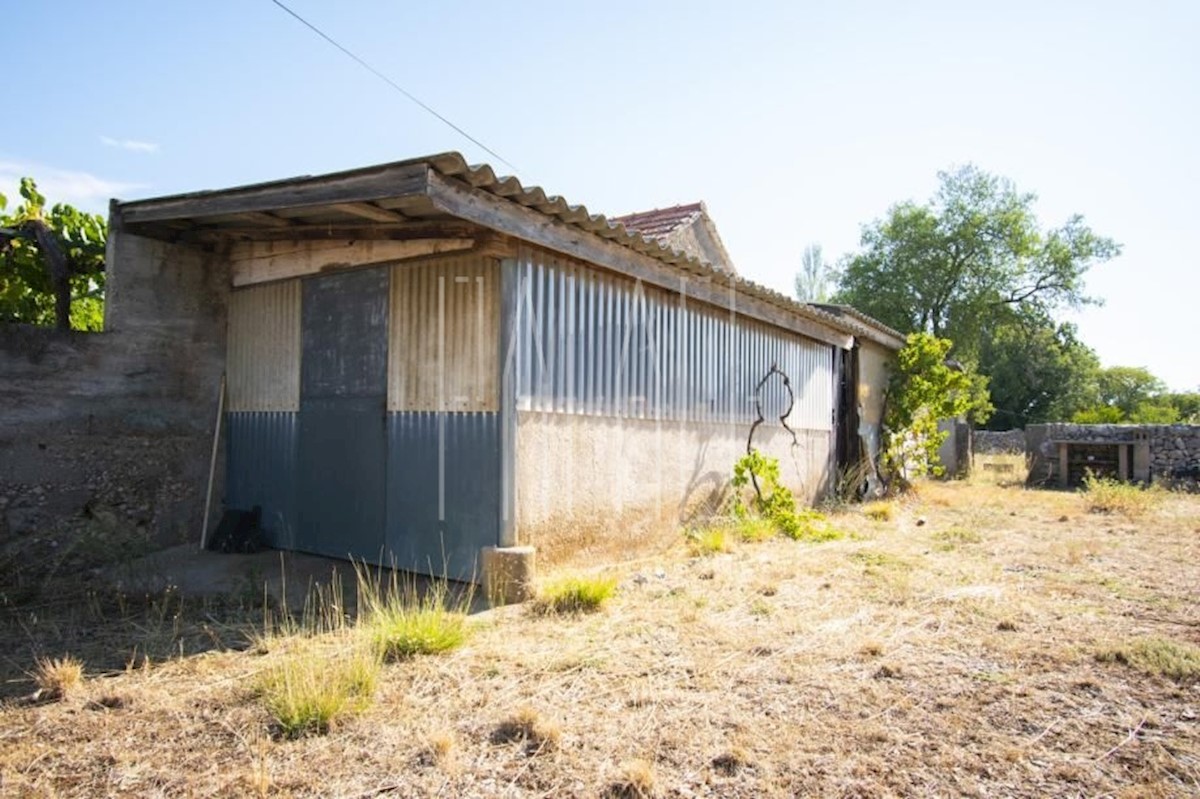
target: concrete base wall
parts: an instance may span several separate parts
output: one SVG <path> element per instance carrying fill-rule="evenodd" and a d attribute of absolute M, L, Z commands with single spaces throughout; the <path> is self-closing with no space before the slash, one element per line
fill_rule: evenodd
<path fill-rule="evenodd" d="M 542 562 L 584 561 L 593 553 L 619 557 L 665 545 L 677 539 L 683 525 L 714 512 L 725 497 L 734 464 L 745 452 L 749 424 L 650 421 L 522 411 L 518 416 L 516 466 L 517 541 L 537 548 Z M 755 435 L 755 447 L 779 459 L 782 477 L 801 502 L 813 502 L 828 486 L 832 441 L 829 431 L 798 430 L 795 447 L 789 433 L 777 425 L 764 424 Z"/>
<path fill-rule="evenodd" d="M 24 562 L 37 557 L 43 543 L 49 552 L 62 553 L 82 527 L 100 535 L 99 550 L 111 537 L 114 549 L 131 543 L 153 548 L 199 537 L 219 382 L 224 363 L 228 269 L 221 258 L 195 249 L 114 233 L 110 239 L 106 330 L 102 333 L 63 333 L 25 326 L 0 326 L 0 555 L 21 552 Z"/>

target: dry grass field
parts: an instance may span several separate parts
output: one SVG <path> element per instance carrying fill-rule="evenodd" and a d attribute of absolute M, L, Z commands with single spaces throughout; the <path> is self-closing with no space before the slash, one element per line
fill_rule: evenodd
<path fill-rule="evenodd" d="M 319 664 L 315 680 L 361 649 L 362 631 L 331 618 L 323 636 L 253 634 L 220 608 L 146 597 L 136 610 L 76 609 L 70 624 L 91 624 L 91 636 L 59 637 L 76 648 L 43 655 L 83 659 L 83 680 L 53 673 L 53 660 L 24 663 L 28 675 L 11 676 L 0 715 L 0 794 L 7 796 L 509 796 L 580 797 L 1200 796 L 1200 496 L 1158 492 L 1099 513 L 1085 494 L 1033 491 L 1004 483 L 1006 471 L 989 471 L 977 482 L 924 484 L 904 499 L 830 514 L 843 539 L 821 543 L 731 540 L 700 555 L 682 536 L 674 553 L 593 572 L 615 582 L 615 592 L 595 612 L 555 613 L 547 605 L 503 608 L 470 616 L 462 645 L 388 660 L 354 681 L 352 703 L 321 733 L 285 735 L 266 699 L 287 663 Z M 34 632 L 13 613 L 4 630 L 9 657 Z M 31 698 L 35 678 L 59 689 Z"/>

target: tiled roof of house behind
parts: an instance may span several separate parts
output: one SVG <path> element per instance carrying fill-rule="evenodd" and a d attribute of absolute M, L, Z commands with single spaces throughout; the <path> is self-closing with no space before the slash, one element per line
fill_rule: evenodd
<path fill-rule="evenodd" d="M 695 221 L 704 211 L 703 203 L 696 203 L 678 205 L 667 208 L 635 213 L 613 218 L 612 221 L 622 223 L 628 231 L 639 233 L 644 237 L 653 240 L 663 239 L 678 229 Z"/>

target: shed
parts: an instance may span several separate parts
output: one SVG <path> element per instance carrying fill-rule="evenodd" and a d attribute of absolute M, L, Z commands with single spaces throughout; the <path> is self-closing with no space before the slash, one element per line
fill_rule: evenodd
<path fill-rule="evenodd" d="M 854 459 L 861 448 L 838 455 L 838 425 L 858 431 L 859 345 L 891 353 L 904 344 L 897 333 L 860 314 L 799 303 L 624 225 L 447 153 L 332 174 L 131 202 L 112 203 L 107 328 L 118 332 L 152 331 L 155 346 L 176 347 L 181 359 L 195 340 L 223 334 L 227 383 L 223 495 L 226 508 L 261 507 L 264 530 L 274 547 L 388 563 L 421 572 L 473 579 L 483 548 L 532 546 L 551 561 L 632 547 L 677 534 L 680 524 L 719 500 L 761 403 L 768 422 L 785 413 L 787 425 L 765 425 L 753 444 L 780 459 L 787 485 L 808 501 L 827 489 L 840 460 Z M 758 388 L 774 364 L 789 378 L 794 399 L 776 376 Z"/>

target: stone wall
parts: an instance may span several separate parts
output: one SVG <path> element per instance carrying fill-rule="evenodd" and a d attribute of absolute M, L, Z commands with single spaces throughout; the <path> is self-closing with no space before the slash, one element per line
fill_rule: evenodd
<path fill-rule="evenodd" d="M 48 558 L 73 563 L 67 551 L 91 534 L 91 556 L 102 557 L 104 548 L 157 548 L 199 537 L 224 351 L 228 271 L 221 259 L 200 250 L 114 233 L 109 244 L 109 290 L 104 333 L 66 333 L 20 325 L 0 326 L 0 561 L 22 565 Z M 220 500 L 220 484 L 213 497 Z"/>
<path fill-rule="evenodd" d="M 976 454 L 1024 454 L 1026 450 L 1026 434 L 1024 429 L 1013 429 L 1015 430 L 1001 431 L 977 430 L 972 433 L 973 449 Z"/>
<path fill-rule="evenodd" d="M 1130 466 L 1132 476 L 1138 480 L 1147 471 L 1149 481 L 1162 479 L 1168 480 L 1200 465 L 1200 425 L 1086 425 L 1062 424 L 1030 425 L 1026 428 L 1027 454 L 1031 461 L 1030 480 L 1036 482 L 1055 482 L 1058 478 L 1057 441 L 1129 444 L 1134 450 Z M 1148 450 L 1146 456 L 1139 456 L 1138 449 Z M 1139 463 L 1142 457 L 1146 457 L 1146 463 Z"/>

